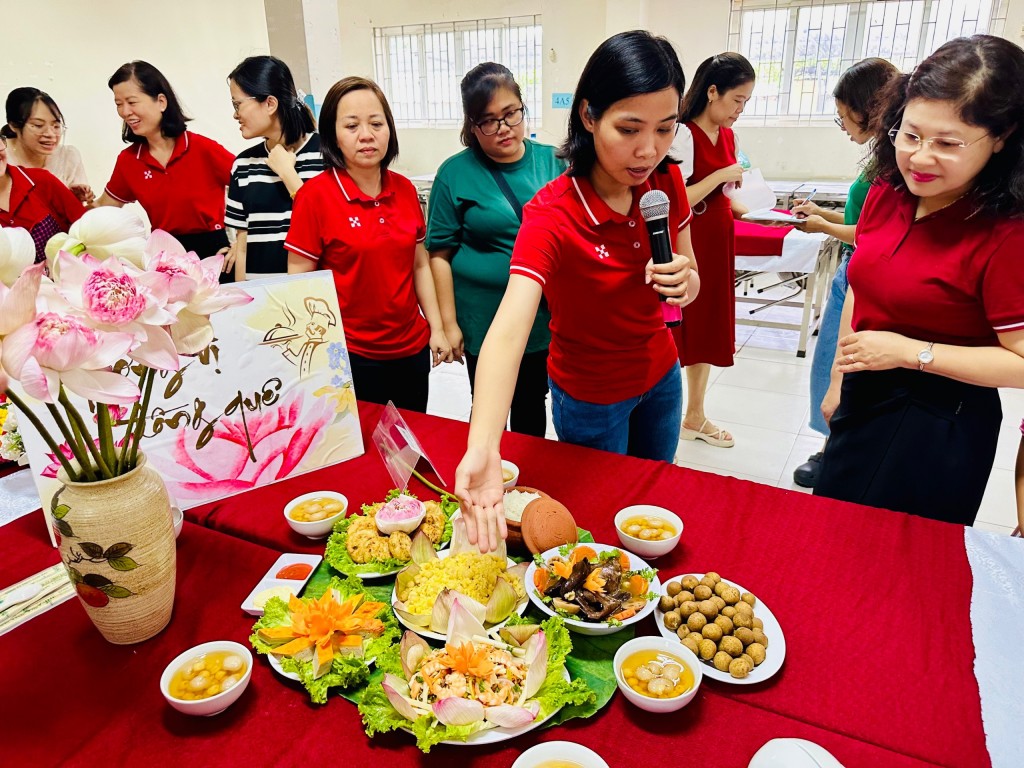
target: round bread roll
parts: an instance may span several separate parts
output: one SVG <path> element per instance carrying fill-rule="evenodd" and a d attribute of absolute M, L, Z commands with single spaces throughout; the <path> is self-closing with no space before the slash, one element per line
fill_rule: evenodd
<path fill-rule="evenodd" d="M 676 596 L 677 603 L 685 601 L 696 601 L 693 592 L 688 590 L 684 590 Z"/>
<path fill-rule="evenodd" d="M 709 600 L 716 605 L 719 612 L 726 607 L 726 603 L 721 597 L 717 595 L 713 595 Z"/>
<path fill-rule="evenodd" d="M 748 604 L 744 602 L 740 602 L 735 604 L 735 606 L 737 613 L 746 615 L 752 618 L 754 614 L 753 608 Z"/>
<path fill-rule="evenodd" d="M 728 587 L 724 582 L 716 582 L 713 588 L 713 591 L 715 595 L 721 596 L 722 592 Z"/>
<path fill-rule="evenodd" d="M 700 579 L 700 584 L 706 586 L 710 589 L 713 589 L 716 583 L 714 579 L 710 577 L 706 575 Z"/>
<path fill-rule="evenodd" d="M 755 616 L 752 620 L 752 624 L 754 629 L 763 629 L 763 621 L 759 618 Z"/>
<path fill-rule="evenodd" d="M 748 653 L 744 652 L 739 658 L 748 662 L 750 666 L 751 671 L 755 665 L 752 657 Z"/>
<path fill-rule="evenodd" d="M 716 583 L 721 581 L 721 576 L 716 572 L 712 571 L 706 573 L 704 577 L 709 578 Z"/>
<path fill-rule="evenodd" d="M 664 626 L 668 629 L 675 631 L 682 623 L 682 618 L 678 612 L 671 611 L 664 614 L 663 619 Z"/>
<path fill-rule="evenodd" d="M 531 501 L 524 510 L 521 525 L 523 539 L 531 553 L 537 554 L 565 544 L 578 542 L 578 531 L 575 520 L 567 508 L 557 500 L 541 498 Z"/>
<path fill-rule="evenodd" d="M 672 611 L 676 608 L 676 604 L 675 600 L 667 595 L 662 595 L 659 600 L 658 606 L 661 611 L 665 613 Z"/>

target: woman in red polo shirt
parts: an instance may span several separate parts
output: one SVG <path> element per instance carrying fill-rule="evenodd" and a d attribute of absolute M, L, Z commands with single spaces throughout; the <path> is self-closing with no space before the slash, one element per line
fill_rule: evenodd
<path fill-rule="evenodd" d="M 217 142 L 186 130 L 186 123 L 191 119 L 185 115 L 170 84 L 160 71 L 146 61 L 132 61 L 121 66 L 109 79 L 108 86 L 112 90 L 119 115 L 123 119 L 122 140 L 131 145 L 119 154 L 111 177 L 97 204 L 118 206 L 137 201 L 145 210 L 154 229 L 161 229 L 173 235 L 189 250 L 202 257 L 214 255 L 229 245 L 224 226 L 226 190 L 235 156 Z M 222 268 L 229 277 L 233 264 L 226 260 Z"/>
<path fill-rule="evenodd" d="M 37 262 L 45 259 L 44 246 L 51 237 L 59 232 L 66 232 L 70 225 L 81 217 L 85 210 L 79 200 L 63 183 L 47 170 L 39 168 L 25 168 L 8 164 L 6 139 L 0 134 L 0 226 L 24 228 L 30 233 L 35 244 Z"/>
<path fill-rule="evenodd" d="M 894 79 L 872 156 L 877 172 L 856 229 L 856 249 L 848 267 L 849 284 L 831 384 L 821 409 L 831 429 L 815 494 L 970 525 L 975 520 L 993 463 L 1002 416 L 997 387 L 1024 387 L 1024 103 L 1017 95 L 1024 80 L 1024 51 L 1004 38 L 980 35 L 947 42 L 908 75 Z"/>
<path fill-rule="evenodd" d="M 678 444 L 681 420 L 681 376 L 676 349 L 662 313 L 660 298 L 680 307 L 697 294 L 688 224 L 691 217 L 682 175 L 667 155 L 675 133 L 684 77 L 678 58 L 668 40 L 635 30 L 610 37 L 592 55 L 577 86 L 561 157 L 568 161 L 568 172 L 543 187 L 524 208 L 523 222 L 512 255 L 508 287 L 481 349 L 467 452 L 456 473 L 456 492 L 460 497 L 470 539 L 486 552 L 505 536 L 499 448 L 519 365 L 543 294 L 551 312 L 551 340 L 548 365 L 554 427 L 561 441 L 657 460 L 672 461 Z M 654 188 L 668 194 L 669 224 L 675 256 L 669 264 L 653 265 L 649 237 L 638 207 L 641 195 Z"/>
<path fill-rule="evenodd" d="M 290 227 L 283 247 L 289 252 L 288 273 L 303 273 L 320 267 L 333 271 L 347 342 L 355 389 L 359 399 L 425 412 L 428 398 L 428 377 L 431 366 L 451 359 L 451 348 L 445 336 L 424 240 L 426 227 L 415 188 L 408 179 L 387 169 L 399 152 L 394 120 L 388 102 L 377 84 L 364 78 L 348 77 L 335 84 L 326 95 L 320 115 L 321 150 L 326 170 L 305 182 L 296 195 Z"/>

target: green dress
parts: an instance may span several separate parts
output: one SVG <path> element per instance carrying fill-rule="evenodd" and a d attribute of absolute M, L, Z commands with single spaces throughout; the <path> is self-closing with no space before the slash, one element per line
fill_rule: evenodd
<path fill-rule="evenodd" d="M 844 225 L 857 225 L 870 185 L 862 171 L 849 188 L 848 195 L 844 210 Z M 842 246 L 842 260 L 848 260 L 853 251 L 853 246 L 845 243 Z"/>
<path fill-rule="evenodd" d="M 428 251 L 453 249 L 452 267 L 457 320 L 463 333 L 466 351 L 473 355 L 479 355 L 482 342 L 499 306 L 508 283 L 511 254 L 520 225 L 519 219 L 481 157 L 471 149 L 466 149 L 445 161 L 438 170 L 430 194 L 426 247 Z M 564 172 L 565 166 L 555 155 L 555 147 L 526 140 L 524 156 L 516 162 L 491 164 L 504 176 L 518 201 L 524 205 L 539 189 Z M 533 324 L 526 348 L 527 353 L 547 350 L 550 340 L 549 312 L 542 305 Z"/>

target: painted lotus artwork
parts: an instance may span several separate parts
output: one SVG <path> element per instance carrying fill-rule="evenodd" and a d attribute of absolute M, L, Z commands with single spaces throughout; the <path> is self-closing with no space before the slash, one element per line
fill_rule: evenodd
<path fill-rule="evenodd" d="M 50 435 L 46 437 L 24 418 L 17 422 L 45 509 L 60 486 L 56 473 L 84 455 L 114 457 L 143 451 L 180 507 L 187 508 L 361 455 L 363 448 L 343 326 L 330 273 L 318 272 L 246 282 L 230 288 L 216 286 L 222 257 L 197 258 L 164 232 L 145 233 L 145 228 L 122 209 L 98 209 L 87 213 L 70 232 L 51 241 L 46 277 L 40 264 L 32 270 L 33 287 L 42 279 L 32 325 L 4 338 L 4 354 L 18 364 L 20 396 Z M 49 403 L 65 397 L 81 417 L 76 441 L 66 440 Z M 0 296 L 6 306 L 28 290 L 21 285 Z"/>

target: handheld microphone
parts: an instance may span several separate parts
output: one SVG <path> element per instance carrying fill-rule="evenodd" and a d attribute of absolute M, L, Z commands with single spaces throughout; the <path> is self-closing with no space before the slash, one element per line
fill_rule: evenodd
<path fill-rule="evenodd" d="M 669 236 L 669 215 L 670 202 L 667 193 L 657 189 L 646 192 L 639 201 L 640 214 L 644 218 L 648 232 L 654 264 L 670 263 L 673 259 L 671 240 Z M 660 295 L 662 314 L 666 326 L 671 327 L 680 325 L 682 320 L 681 308 L 667 303 L 665 295 Z"/>

